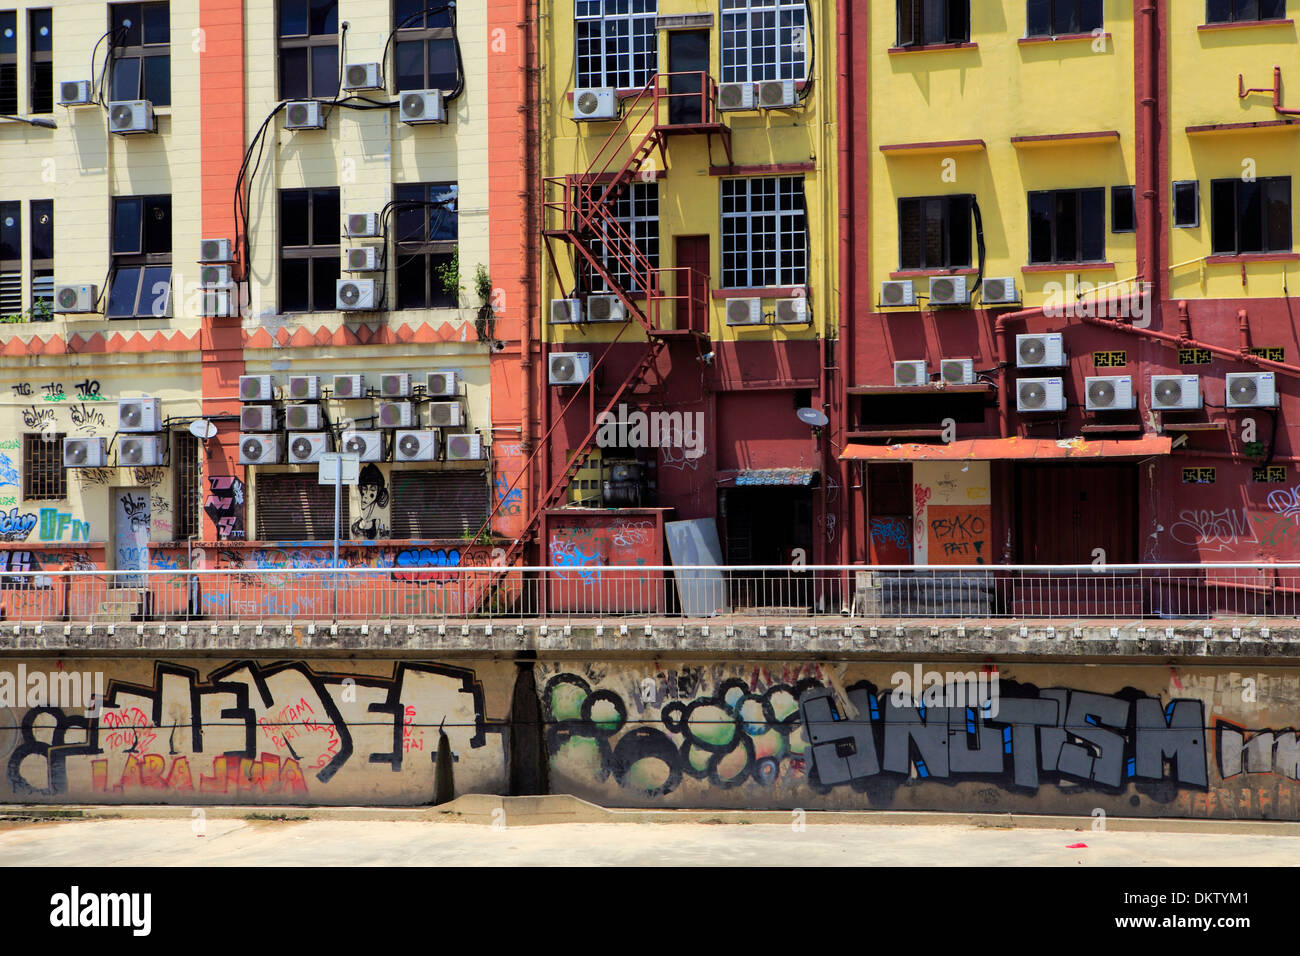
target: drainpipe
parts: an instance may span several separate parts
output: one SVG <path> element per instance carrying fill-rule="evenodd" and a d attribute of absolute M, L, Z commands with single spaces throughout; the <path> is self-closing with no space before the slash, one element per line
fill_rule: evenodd
<path fill-rule="evenodd" d="M 1139 277 L 1151 286 L 1151 308 L 1157 308 L 1161 298 L 1159 263 L 1159 162 L 1158 105 L 1159 36 L 1155 0 L 1142 0 L 1136 25 L 1141 32 L 1140 48 L 1146 50 L 1140 80 L 1140 130 L 1137 161 L 1137 189 L 1142 198 L 1143 213 L 1139 225 L 1143 261 L 1139 265 Z"/>
<path fill-rule="evenodd" d="M 856 264 L 852 259 L 855 248 L 855 218 L 853 214 L 853 151 L 851 147 L 854 120 L 853 103 L 851 28 L 852 0 L 837 0 L 837 108 L 839 220 L 839 344 L 836 354 L 838 378 L 835 384 L 838 409 L 830 432 L 841 449 L 845 446 L 849 405 L 848 389 L 855 362 L 853 323 L 856 301 Z M 843 522 L 840 541 L 840 563 L 847 564 L 853 560 L 850 541 L 856 538 L 857 501 L 853 492 L 851 476 L 856 466 L 837 461 L 841 483 Z"/>

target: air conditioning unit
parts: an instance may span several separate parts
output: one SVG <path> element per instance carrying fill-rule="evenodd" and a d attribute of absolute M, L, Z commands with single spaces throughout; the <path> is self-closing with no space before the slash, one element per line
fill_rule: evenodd
<path fill-rule="evenodd" d="M 548 356 L 549 384 L 557 386 L 577 385 L 583 383 L 589 378 L 591 370 L 591 357 L 589 352 L 555 352 Z"/>
<path fill-rule="evenodd" d="M 447 116 L 443 94 L 441 90 L 404 91 L 400 96 L 399 115 L 401 122 L 408 124 L 416 124 L 447 123 Z"/>
<path fill-rule="evenodd" d="M 297 401 L 314 401 L 320 398 L 320 377 L 316 375 L 295 375 L 288 378 L 288 398 Z"/>
<path fill-rule="evenodd" d="M 380 376 L 379 393 L 382 398 L 403 398 L 408 397 L 413 393 L 410 373 L 385 373 Z"/>
<path fill-rule="evenodd" d="M 1274 372 L 1254 372 L 1252 373 L 1231 373 L 1226 376 L 1226 407 L 1232 408 L 1253 407 L 1275 407 L 1278 403 Z"/>
<path fill-rule="evenodd" d="M 280 452 L 281 435 L 277 433 L 268 434 L 240 434 L 240 441 L 239 463 L 244 465 L 275 464 L 279 462 Z"/>
<path fill-rule="evenodd" d="M 973 359 L 946 359 L 941 361 L 940 372 L 940 378 L 945 385 L 967 385 L 974 384 L 976 380 Z"/>
<path fill-rule="evenodd" d="M 464 424 L 464 417 L 461 405 L 457 402 L 435 402 L 428 405 L 427 423 L 429 427 L 449 427 L 460 426 Z"/>
<path fill-rule="evenodd" d="M 550 315 L 550 324 L 576 324 L 582 321 L 583 310 L 581 300 L 575 298 L 551 300 Z"/>
<path fill-rule="evenodd" d="M 350 213 L 344 218 L 344 234 L 349 238 L 376 238 L 380 236 L 380 216 L 376 213 Z"/>
<path fill-rule="evenodd" d="M 447 461 L 479 460 L 483 458 L 483 451 L 481 435 L 475 434 L 457 434 L 449 436 L 445 439 L 445 457 Z"/>
<path fill-rule="evenodd" d="M 322 129 L 326 125 L 320 101 L 312 100 L 289 102 L 285 109 L 285 117 L 284 128 L 289 130 Z"/>
<path fill-rule="evenodd" d="M 721 111 L 742 110 L 751 110 L 755 108 L 754 84 L 749 82 L 719 83 L 717 90 L 717 109 Z"/>
<path fill-rule="evenodd" d="M 366 397 L 366 389 L 365 376 L 361 374 L 342 374 L 334 376 L 332 390 L 334 399 L 357 399 Z"/>
<path fill-rule="evenodd" d="M 268 432 L 276 430 L 274 405 L 253 405 L 241 408 L 240 415 L 240 425 L 241 431 L 250 432 Z"/>
<path fill-rule="evenodd" d="M 59 104 L 65 107 L 91 105 L 93 104 L 92 82 L 85 80 L 76 81 L 61 81 L 59 85 Z"/>
<path fill-rule="evenodd" d="M 808 324 L 811 320 L 811 316 L 807 296 L 784 298 L 775 300 L 774 324 Z"/>
<path fill-rule="evenodd" d="M 916 304 L 914 284 L 912 280 L 895 280 L 882 282 L 880 303 L 882 307 L 897 307 L 912 306 Z"/>
<path fill-rule="evenodd" d="M 374 279 L 338 279 L 336 283 L 336 306 L 339 310 L 346 311 L 373 310 L 377 307 L 375 293 L 376 287 Z"/>
<path fill-rule="evenodd" d="M 358 455 L 360 460 L 364 462 L 379 461 L 383 460 L 383 435 L 382 431 L 369 430 L 365 431 L 346 431 L 341 434 L 341 452 Z"/>
<path fill-rule="evenodd" d="M 163 464 L 166 450 L 164 435 L 137 435 L 123 438 L 118 447 L 118 465 L 125 466 L 155 467 Z"/>
<path fill-rule="evenodd" d="M 1014 278 L 985 278 L 982 282 L 980 288 L 981 302 L 986 305 L 1019 303 L 1020 298 Z"/>
<path fill-rule="evenodd" d="M 1085 408 L 1090 411 L 1131 410 L 1136 408 L 1136 397 L 1132 388 L 1132 378 L 1128 376 L 1085 377 Z"/>
<path fill-rule="evenodd" d="M 97 468 L 105 466 L 107 458 L 106 440 L 103 436 L 92 438 L 65 438 L 63 445 L 63 464 L 65 468 Z"/>
<path fill-rule="evenodd" d="M 161 415 L 161 400 L 156 397 L 142 397 L 118 399 L 118 432 L 155 432 L 160 429 Z"/>
<path fill-rule="evenodd" d="M 575 121 L 610 120 L 617 118 L 618 112 L 618 101 L 615 88 L 597 88 L 575 90 L 573 102 L 574 106 L 573 117 Z"/>
<path fill-rule="evenodd" d="M 58 313 L 89 313 L 95 310 L 98 294 L 97 286 L 90 284 L 76 284 L 72 285 L 56 285 L 54 289 L 54 311 Z"/>
<path fill-rule="evenodd" d="M 1063 345 L 1063 336 L 1059 333 L 1047 333 L 1045 334 L 1021 334 L 1016 336 L 1017 360 L 1017 367 L 1065 367 L 1066 357 Z"/>
<path fill-rule="evenodd" d="M 140 100 L 136 101 L 115 101 L 109 103 L 109 132 L 125 135 L 131 134 L 154 133 L 156 129 L 152 105 L 149 101 Z"/>
<path fill-rule="evenodd" d="M 1062 378 L 1028 378 L 1017 381 L 1017 410 L 1024 413 L 1045 412 L 1060 412 L 1066 410 L 1066 402 L 1064 392 L 1064 382 Z"/>
<path fill-rule="evenodd" d="M 232 317 L 239 315 L 239 310 L 236 304 L 238 300 L 237 292 L 231 285 L 226 287 L 204 288 L 200 290 L 201 299 L 200 306 L 204 317 Z"/>
<path fill-rule="evenodd" d="M 963 276 L 932 276 L 929 281 L 929 303 L 931 307 L 939 306 L 966 305 L 970 300 L 967 283 L 967 278 Z"/>
<path fill-rule="evenodd" d="M 230 265 L 216 264 L 204 264 L 200 266 L 199 281 L 200 286 L 205 289 L 220 287 L 227 287 L 233 285 L 233 273 Z"/>
<path fill-rule="evenodd" d="M 383 90 L 383 81 L 379 63 L 354 63 L 345 65 L 343 77 L 343 86 L 345 90 L 359 91 L 364 90 Z"/>
<path fill-rule="evenodd" d="M 764 109 L 793 107 L 797 101 L 794 81 L 790 79 L 761 81 L 757 84 L 757 100 L 759 107 Z"/>
<path fill-rule="evenodd" d="M 381 428 L 412 428 L 417 423 L 412 402 L 384 402 L 379 405 L 378 412 L 378 422 Z"/>
<path fill-rule="evenodd" d="M 586 314 L 588 322 L 621 322 L 626 320 L 626 311 L 623 302 L 613 295 L 593 295 L 588 297 L 586 305 Z"/>
<path fill-rule="evenodd" d="M 394 461 L 432 461 L 437 459 L 438 451 L 437 432 L 426 430 L 398 430 L 394 437 Z"/>
<path fill-rule="evenodd" d="M 215 263 L 232 262 L 234 259 L 231 239 L 226 238 L 206 239 L 201 240 L 198 263 Z"/>
<path fill-rule="evenodd" d="M 426 382 L 426 395 L 432 397 L 448 397 L 457 395 L 459 387 L 459 377 L 457 371 L 444 371 L 440 372 L 428 372 Z"/>
<path fill-rule="evenodd" d="M 1152 392 L 1151 405 L 1154 410 L 1171 410 L 1198 409 L 1202 407 L 1202 398 L 1199 386 L 1199 375 L 1167 375 L 1165 376 L 1153 376 L 1151 382 Z"/>
<path fill-rule="evenodd" d="M 293 464 L 306 464 L 319 462 L 321 455 L 329 450 L 328 442 L 329 432 L 309 432 L 289 432 L 287 445 L 289 462 Z"/>
<path fill-rule="evenodd" d="M 928 370 L 924 360 L 894 361 L 894 386 L 923 386 L 929 384 Z"/>
<path fill-rule="evenodd" d="M 760 298 L 736 298 L 727 300 L 726 309 L 726 325 L 733 326 L 758 325 L 763 323 L 762 301 Z"/>
<path fill-rule="evenodd" d="M 376 271 L 381 268 L 379 250 L 376 246 L 350 248 L 346 250 L 343 268 L 345 272 L 357 272 Z"/>
<path fill-rule="evenodd" d="M 239 377 L 239 397 L 242 402 L 269 402 L 274 400 L 274 381 L 271 375 L 245 375 Z"/>
<path fill-rule="evenodd" d="M 285 406 L 285 426 L 287 430 L 308 432 L 321 430 L 322 426 L 321 408 L 315 404 L 291 404 Z"/>

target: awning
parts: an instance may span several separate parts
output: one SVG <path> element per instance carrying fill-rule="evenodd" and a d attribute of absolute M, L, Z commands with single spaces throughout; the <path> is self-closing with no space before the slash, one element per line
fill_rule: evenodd
<path fill-rule="evenodd" d="M 767 469 L 737 469 L 718 471 L 717 476 L 717 486 L 724 487 L 767 486 L 796 486 L 811 487 L 816 485 L 817 471 L 813 469 L 785 468 L 769 468 Z"/>
<path fill-rule="evenodd" d="M 1087 440 L 1080 438 L 1056 440 L 1019 438 L 963 440 L 942 444 L 847 445 L 840 459 L 862 461 L 1008 460 L 1120 458 L 1138 458 L 1170 454 L 1173 440 L 1167 436 L 1149 436 L 1138 439 L 1114 440 Z"/>

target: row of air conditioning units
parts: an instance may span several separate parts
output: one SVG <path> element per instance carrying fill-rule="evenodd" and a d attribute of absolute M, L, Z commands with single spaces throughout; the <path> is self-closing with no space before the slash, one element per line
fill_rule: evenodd
<path fill-rule="evenodd" d="M 973 359 L 944 359 L 940 365 L 940 379 L 944 385 L 968 385 L 977 382 Z M 925 360 L 907 360 L 894 362 L 894 385 L 900 387 L 923 386 L 929 384 L 929 373 Z"/>
<path fill-rule="evenodd" d="M 239 380 L 239 397 L 242 403 L 275 402 L 276 377 L 266 374 L 242 375 Z M 392 372 L 379 375 L 377 390 L 380 398 L 407 398 L 413 396 L 419 389 L 412 374 L 405 372 Z M 422 394 L 427 397 L 454 397 L 459 394 L 460 376 L 456 370 L 427 372 Z M 368 397 L 367 380 L 364 373 L 333 375 L 331 396 L 336 399 L 360 399 Z M 318 401 L 322 395 L 321 375 L 295 375 L 288 378 L 286 398 L 295 401 Z"/>
<path fill-rule="evenodd" d="M 751 326 L 765 324 L 765 314 L 762 307 L 763 300 L 759 298 L 734 298 L 727 300 L 725 319 L 727 326 Z M 772 324 L 787 325 L 798 325 L 811 323 L 811 310 L 806 296 L 775 299 L 771 319 Z"/>
<path fill-rule="evenodd" d="M 432 124 L 445 124 L 447 120 L 445 101 L 441 89 L 403 91 L 399 94 L 398 113 L 400 122 L 409 125 Z M 312 130 L 325 128 L 327 116 L 327 101 L 313 100 L 290 101 L 286 104 L 284 128 L 288 130 Z M 350 70 L 360 65 L 353 65 Z"/>
<path fill-rule="evenodd" d="M 1150 405 L 1153 410 L 1167 411 L 1194 410 L 1204 407 L 1199 375 L 1177 375 L 1152 376 Z M 1278 403 L 1273 373 L 1233 373 L 1226 376 L 1226 408 L 1274 407 Z M 1085 406 L 1090 411 L 1135 410 L 1137 406 L 1131 376 L 1100 376 L 1085 378 Z M 1060 412 L 1066 409 L 1064 380 L 1060 378 L 1026 378 L 1017 380 L 1017 409 L 1021 412 Z"/>
<path fill-rule="evenodd" d="M 388 429 L 421 427 L 419 407 L 413 401 L 380 402 L 376 413 L 380 428 Z M 289 404 L 284 407 L 285 428 L 289 430 L 315 431 L 328 427 L 320 406 L 316 404 Z M 278 432 L 276 406 L 259 404 L 243 406 L 240 413 L 241 430 L 248 432 Z M 426 403 L 427 426 L 431 428 L 461 427 L 466 424 L 463 409 L 458 401 Z"/>
<path fill-rule="evenodd" d="M 118 100 L 108 102 L 109 132 L 125 135 L 157 132 L 156 123 L 152 103 L 147 100 Z M 59 104 L 68 108 L 95 105 L 93 83 L 87 80 L 59 82 Z"/>
<path fill-rule="evenodd" d="M 122 438 L 118 444 L 118 466 L 154 467 L 163 465 L 166 459 L 168 437 L 165 432 L 156 434 L 131 434 Z M 68 468 L 100 468 L 108 466 L 107 440 L 101 436 L 91 437 L 65 438 L 63 445 L 63 467 Z"/>
<path fill-rule="evenodd" d="M 798 94 L 794 79 L 784 79 L 753 82 L 731 82 L 718 84 L 715 106 L 720 111 L 791 108 L 798 103 Z M 617 89 L 611 87 L 576 89 L 573 95 L 573 119 L 577 122 L 618 119 L 620 106 Z"/>
<path fill-rule="evenodd" d="M 243 465 L 296 464 L 319 463 L 322 455 L 332 450 L 332 433 L 324 431 L 306 432 L 291 431 L 286 434 L 274 433 L 241 433 L 239 461 Z M 442 436 L 436 430 L 417 429 L 398 429 L 393 435 L 393 461 L 398 462 L 428 462 L 440 460 L 453 461 L 483 460 L 482 437 L 477 434 L 458 434 Z M 343 432 L 339 444 L 341 452 L 357 455 L 362 462 L 384 461 L 384 432 L 376 430 Z"/>
<path fill-rule="evenodd" d="M 968 276 L 929 276 L 929 295 L 928 302 L 930 306 L 958 306 L 971 304 L 971 283 Z M 981 304 L 989 305 L 1016 304 L 1021 300 L 1013 278 L 985 278 L 980 285 Z M 882 285 L 880 303 L 882 307 L 904 307 L 917 305 L 915 281 L 910 279 L 885 281 Z"/>
<path fill-rule="evenodd" d="M 585 309 L 583 299 L 575 298 L 551 300 L 550 319 L 551 324 L 570 324 L 612 322 L 624 322 L 627 318 L 626 306 L 616 295 L 591 295 L 586 298 Z"/>

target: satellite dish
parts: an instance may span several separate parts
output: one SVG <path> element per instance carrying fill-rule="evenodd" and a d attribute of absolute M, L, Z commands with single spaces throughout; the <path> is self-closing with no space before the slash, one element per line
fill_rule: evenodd
<path fill-rule="evenodd" d="M 205 419 L 195 419 L 188 427 L 189 432 L 199 439 L 206 440 L 216 437 L 217 432 L 217 428 L 214 423 Z"/>
<path fill-rule="evenodd" d="M 822 427 L 828 425 L 828 417 L 821 411 L 814 408 L 802 408 L 797 411 L 797 417 L 803 422 L 813 427 Z"/>

